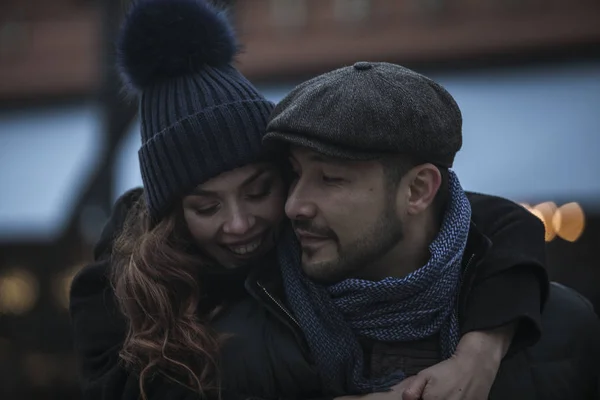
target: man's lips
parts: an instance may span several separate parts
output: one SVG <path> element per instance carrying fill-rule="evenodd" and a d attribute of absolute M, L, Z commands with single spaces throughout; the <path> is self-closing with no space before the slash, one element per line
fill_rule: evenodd
<path fill-rule="evenodd" d="M 295 230 L 296 235 L 300 242 L 304 244 L 314 244 L 319 243 L 325 241 L 331 240 L 331 238 L 323 236 L 312 234 L 312 233 L 300 230 Z"/>

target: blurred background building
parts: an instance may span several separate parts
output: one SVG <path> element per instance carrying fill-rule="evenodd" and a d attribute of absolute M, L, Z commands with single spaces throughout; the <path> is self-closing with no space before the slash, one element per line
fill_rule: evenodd
<path fill-rule="evenodd" d="M 465 188 L 507 197 L 526 206 L 546 223 L 550 277 L 578 289 L 600 307 L 600 202 L 600 2 L 591 0 L 221 0 L 230 9 L 244 47 L 238 66 L 274 102 L 307 77 L 361 60 L 397 62 L 422 72 L 444 84 L 458 101 L 464 116 L 464 145 L 455 166 Z M 135 105 L 124 101 L 113 65 L 113 40 L 127 0 L 1 0 L 0 11 L 0 399 L 78 399 L 78 392 L 67 309 L 69 283 L 74 273 L 92 258 L 92 248 L 116 198 L 129 188 L 142 184 L 136 155 L 140 143 Z"/>

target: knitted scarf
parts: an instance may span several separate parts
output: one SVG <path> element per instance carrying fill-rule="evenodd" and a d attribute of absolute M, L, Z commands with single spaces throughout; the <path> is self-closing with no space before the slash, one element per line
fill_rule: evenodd
<path fill-rule="evenodd" d="M 462 259 L 469 231 L 471 212 L 470 204 L 455 174 L 451 170 L 449 176 L 450 200 L 438 236 L 429 246 L 430 258 L 427 264 L 403 278 L 386 278 L 377 282 L 358 279 L 347 279 L 331 286 L 318 285 L 309 280 L 302 271 L 300 247 L 291 228 L 285 231 L 278 247 L 278 256 L 288 303 L 302 329 L 323 380 L 324 386 L 332 395 L 357 394 L 386 390 L 406 377 L 402 371 L 377 379 L 364 378 L 364 355 L 357 338 L 362 337 L 385 342 L 403 342 L 423 339 L 439 333 L 443 358 L 449 358 L 455 350 L 459 339 L 459 329 L 456 311 L 456 303 L 460 284 Z"/>

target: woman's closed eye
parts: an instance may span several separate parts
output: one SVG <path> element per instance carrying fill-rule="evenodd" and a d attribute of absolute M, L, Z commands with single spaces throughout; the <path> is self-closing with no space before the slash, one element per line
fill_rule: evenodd
<path fill-rule="evenodd" d="M 200 206 L 196 206 L 195 205 L 194 210 L 198 215 L 207 216 L 213 215 L 217 212 L 219 208 L 219 204 L 211 204 L 213 205 Z"/>

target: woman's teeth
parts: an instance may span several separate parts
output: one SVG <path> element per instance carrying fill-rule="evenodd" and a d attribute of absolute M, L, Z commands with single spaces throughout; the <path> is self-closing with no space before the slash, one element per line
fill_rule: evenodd
<path fill-rule="evenodd" d="M 234 253 L 240 255 L 245 255 L 254 251 L 262 244 L 262 238 L 259 239 L 251 243 L 246 244 L 241 246 L 227 246 L 228 249 Z"/>

